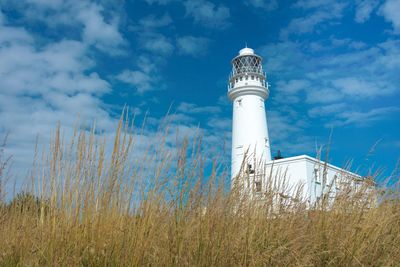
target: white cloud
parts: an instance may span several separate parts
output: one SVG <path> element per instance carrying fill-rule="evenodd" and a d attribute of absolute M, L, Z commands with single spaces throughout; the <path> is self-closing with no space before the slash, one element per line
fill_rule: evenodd
<path fill-rule="evenodd" d="M 399 89 L 398 82 L 392 83 L 393 79 L 398 78 L 397 71 L 400 66 L 400 40 L 390 40 L 383 43 L 381 43 L 377 46 L 380 50 L 377 56 L 377 58 L 372 61 L 372 64 L 365 67 L 369 70 L 375 73 L 378 73 L 384 70 L 384 72 L 382 75 L 383 80 L 390 82 Z M 375 76 L 372 78 L 376 78 Z"/>
<path fill-rule="evenodd" d="M 370 98 L 375 97 L 381 95 L 388 95 L 394 92 L 396 88 L 389 85 L 385 82 L 377 82 L 369 81 L 353 77 L 348 77 L 344 78 L 337 79 L 332 81 L 333 85 L 340 90 L 341 93 L 348 96 L 362 98 Z"/>
<path fill-rule="evenodd" d="M 96 119 L 96 129 L 104 135 L 110 145 L 117 121 L 111 114 L 111 109 L 118 113 L 120 109 L 103 102 L 103 97 L 111 91 L 111 85 L 98 73 L 94 71 L 98 64 L 95 60 L 93 46 L 108 53 L 119 48 L 124 40 L 118 29 L 118 23 L 111 14 L 106 15 L 100 4 L 94 4 L 86 10 L 72 12 L 66 5 L 73 0 L 61 1 L 58 6 L 51 1 L 39 0 L 30 2 L 32 9 L 22 12 L 20 22 L 29 23 L 33 21 L 43 23 L 44 30 L 39 32 L 31 32 L 31 28 L 4 26 L 5 18 L 0 23 L 0 133 L 10 132 L 7 154 L 13 155 L 17 176 L 29 168 L 32 162 L 36 138 L 39 134 L 39 146 L 48 145 L 58 121 L 63 125 L 65 140 L 69 140 L 73 128 L 80 117 L 78 127 L 86 128 Z M 161 88 L 157 86 L 159 81 L 157 55 L 165 56 L 173 52 L 173 44 L 169 39 L 155 33 L 148 36 L 153 45 L 141 40 L 145 50 L 152 52 L 151 57 L 145 53 L 135 59 L 134 68 L 123 71 L 118 75 L 111 77 L 137 86 L 138 93 Z M 209 118 L 205 119 L 204 124 L 208 129 L 199 128 L 197 116 L 201 113 L 213 114 L 221 111 L 218 107 L 206 106 L 196 106 L 184 114 L 181 110 L 170 116 L 171 126 L 167 137 L 172 152 L 178 138 L 186 135 L 191 136 L 199 132 L 204 135 L 204 142 L 208 154 L 217 155 L 221 153 L 225 130 L 218 128 L 218 125 L 208 125 Z M 141 151 L 147 149 L 147 145 L 159 143 L 159 138 L 152 129 L 147 129 L 135 148 Z M 63 36 L 59 39 L 48 38 L 47 34 L 54 36 L 59 26 L 66 27 L 65 33 L 73 32 L 72 36 Z M 147 20 L 142 21 L 142 27 L 155 28 L 168 24 L 168 19 L 163 19 L 158 24 Z M 163 39 L 171 45 L 163 46 Z M 85 0 L 79 6 L 87 4 Z M 154 55 L 157 49 L 162 51 Z M 88 16 L 84 17 L 85 11 Z"/>
<path fill-rule="evenodd" d="M 135 92 L 142 94 L 150 91 L 159 90 L 163 90 L 164 86 L 160 85 L 160 77 L 158 73 L 158 67 L 152 59 L 146 56 L 140 56 L 136 61 L 135 59 L 136 65 L 136 69 L 126 69 L 114 77 L 115 79 L 131 86 L 135 88 Z"/>
<path fill-rule="evenodd" d="M 320 11 L 304 17 L 292 19 L 289 24 L 286 28 L 281 31 L 281 37 L 285 39 L 291 34 L 302 34 L 306 33 L 313 32 L 316 26 L 321 23 L 336 17 L 335 15 L 327 11 Z"/>
<path fill-rule="evenodd" d="M 221 108 L 217 106 L 199 106 L 193 103 L 181 102 L 177 108 L 177 111 L 182 112 L 186 114 L 200 114 L 198 113 L 207 114 L 214 114 L 219 113 L 221 112 Z"/>
<path fill-rule="evenodd" d="M 118 53 L 122 51 L 118 47 L 124 43 L 124 39 L 120 33 L 118 29 L 118 21 L 106 22 L 104 18 L 101 14 L 102 10 L 102 7 L 98 5 L 93 3 L 88 3 L 90 4 L 80 6 L 77 18 L 82 22 L 84 26 L 83 35 L 83 40 L 89 44 L 93 45 L 104 52 L 109 52 Z"/>
<path fill-rule="evenodd" d="M 49 143 L 52 128 L 53 130 L 58 121 L 64 125 L 66 133 L 70 133 L 80 113 L 82 122 L 89 122 L 98 118 L 97 126 L 99 130 L 109 133 L 113 130 L 116 121 L 110 116 L 101 98 L 106 93 L 110 92 L 111 88 L 109 83 L 92 70 L 96 63 L 89 56 L 89 48 L 85 42 L 65 39 L 58 41 L 45 43 L 37 41 L 40 36 L 29 33 L 26 28 L 0 25 L 0 133 L 9 132 L 9 143 L 7 147 L 7 152 L 14 157 L 16 167 L 15 172 L 20 175 L 32 163 L 36 135 L 39 135 L 39 146 Z"/>
<path fill-rule="evenodd" d="M 3 59 L 0 63 L 0 71 L 3 75 L 0 81 L 0 85 L 3 89 L 2 92 L 17 95 L 37 95 L 44 96 L 50 91 L 61 91 L 70 94 L 74 94 L 78 92 L 84 92 L 96 94 L 101 94 L 109 90 L 109 85 L 94 72 L 83 74 L 83 72 L 92 66 L 91 60 L 85 56 L 85 47 L 82 43 L 74 41 L 63 41 L 48 45 L 39 50 L 31 42 L 32 38 L 27 38 L 28 43 L 21 43 L 20 34 L 14 34 L 16 38 L 14 43 L 13 39 L 8 39 L 9 46 L 4 46 L 0 51 L 0 55 Z M 21 29 L 16 29 L 17 33 L 21 33 Z M 6 31 L 14 31 L 10 27 Z"/>
<path fill-rule="evenodd" d="M 275 75 L 281 79 L 292 77 L 293 72 L 299 71 L 305 68 L 303 63 L 307 61 L 306 54 L 302 52 L 299 44 L 294 42 L 282 42 L 278 43 L 273 43 L 260 47 L 257 51 L 263 56 L 264 60 L 264 64 L 268 75 Z M 291 74 L 287 77 L 284 75 L 289 73 Z"/>
<path fill-rule="evenodd" d="M 190 55 L 195 56 L 199 56 L 204 55 L 207 51 L 208 46 L 210 41 L 206 38 L 202 37 L 187 36 L 177 37 L 177 44 L 178 52 L 182 54 Z"/>
<path fill-rule="evenodd" d="M 37 0 L 19 1 L 5 0 L 5 4 L 8 8 L 23 13 L 22 19 L 27 23 L 44 22 L 44 25 L 53 31 L 57 31 L 59 26 L 65 27 L 69 27 L 69 31 L 63 32 L 74 32 L 79 29 L 81 39 L 86 45 L 95 47 L 103 52 L 111 55 L 124 53 L 125 40 L 119 30 L 119 16 L 109 10 L 105 10 L 101 4 L 92 2 L 87 0 L 67 0 L 63 1 L 59 0 L 52 1 L 46 0 Z"/>
<path fill-rule="evenodd" d="M 215 28 L 226 28 L 229 24 L 230 13 L 229 9 L 225 6 L 221 4 L 217 5 L 209 1 L 203 0 L 188 0 L 183 3 L 186 9 L 186 15 L 193 17 L 195 22 L 202 25 L 206 27 Z"/>
<path fill-rule="evenodd" d="M 208 121 L 207 125 L 212 128 L 214 129 L 218 129 L 226 131 L 230 133 L 231 131 L 232 124 L 232 120 L 231 119 L 223 118 L 212 118 Z"/>
<path fill-rule="evenodd" d="M 302 90 L 304 90 L 311 84 L 306 80 L 302 80 L 294 79 L 296 80 L 282 81 L 278 81 L 277 84 L 277 90 L 279 90 L 281 92 L 289 94 L 294 94 Z"/>
<path fill-rule="evenodd" d="M 17 44 L 33 43 L 33 39 L 32 37 L 25 29 L 8 27 L 1 27 L 1 25 L 0 24 L 1 29 L 0 34 L 0 43 L 5 46 L 11 44 L 11 41 L 13 44 Z"/>
<path fill-rule="evenodd" d="M 167 143 L 171 145 L 171 150 L 175 146 L 176 148 L 176 142 L 183 137 L 187 137 L 190 143 L 195 136 L 202 138 L 203 155 L 207 156 L 207 160 L 211 160 L 217 158 L 222 162 L 227 164 L 229 163 L 224 161 L 230 159 L 224 154 L 224 151 L 230 151 L 230 132 L 231 123 L 229 119 L 219 118 L 217 112 L 219 112 L 219 107 L 209 106 L 202 106 L 184 102 L 178 104 L 178 108 L 163 118 L 150 118 L 153 124 L 159 126 L 164 124 L 166 128 L 170 129 L 165 137 Z M 197 116 L 202 112 L 207 116 Z"/>
<path fill-rule="evenodd" d="M 169 14 L 164 14 L 163 16 L 159 17 L 152 15 L 147 16 L 141 19 L 140 19 L 139 23 L 142 27 L 146 29 L 151 28 L 158 28 L 167 26 L 171 24 L 172 22 L 172 20 Z"/>
<path fill-rule="evenodd" d="M 166 117 L 167 120 L 169 125 L 172 125 L 180 127 L 181 126 L 185 126 L 186 130 L 187 129 L 191 127 L 195 127 L 196 126 L 192 124 L 196 122 L 196 121 L 193 117 L 187 114 L 179 113 L 171 113 L 173 114 L 168 114 Z"/>
<path fill-rule="evenodd" d="M 245 3 L 252 6 L 256 8 L 259 8 L 264 9 L 270 11 L 274 10 L 278 8 L 278 1 L 276 0 L 246 0 Z"/>
<path fill-rule="evenodd" d="M 397 72 L 400 67 L 400 42 L 396 40 L 391 40 L 373 45 L 369 44 L 357 44 L 357 40 L 339 39 L 333 38 L 320 42 L 322 46 L 328 47 L 328 49 L 314 51 L 309 49 L 309 43 L 293 42 L 288 41 L 267 45 L 258 50 L 265 59 L 265 69 L 272 84 L 271 90 L 272 104 L 277 105 L 281 108 L 292 103 L 301 103 L 312 104 L 308 116 L 329 121 L 334 121 L 336 125 L 349 124 L 359 125 L 356 120 L 341 114 L 345 111 L 345 107 L 353 107 L 353 117 L 366 113 L 360 109 L 369 105 L 371 100 L 378 101 L 384 101 L 386 97 L 395 96 L 400 92 L 400 79 Z M 366 114 L 374 118 L 381 118 L 377 115 L 386 110 L 380 110 L 378 106 L 376 111 Z M 378 121 L 370 118 L 369 123 Z M 341 46 L 340 50 L 334 49 Z"/>
<path fill-rule="evenodd" d="M 300 97 L 299 97 L 298 93 L 302 91 L 306 91 L 310 85 L 310 84 L 307 80 L 295 79 L 294 80 L 284 81 L 280 80 L 276 82 L 276 86 L 271 87 L 270 89 L 276 91 L 274 95 L 274 101 L 276 101 L 279 103 L 297 103 L 301 101 Z"/>
<path fill-rule="evenodd" d="M 368 20 L 369 19 L 371 14 L 379 4 L 379 0 L 357 0 L 356 3 L 355 21 L 359 23 L 362 23 Z"/>
<path fill-rule="evenodd" d="M 136 91 L 140 94 L 149 91 L 162 89 L 166 87 L 161 85 L 160 81 L 162 77 L 158 74 L 161 67 L 167 63 L 167 59 L 172 55 L 175 50 L 175 44 L 173 40 L 162 33 L 160 33 L 160 28 L 166 27 L 172 23 L 172 18 L 167 14 L 165 14 L 160 17 L 156 17 L 155 15 L 149 15 L 141 18 L 137 24 L 130 27 L 130 30 L 136 34 L 138 42 L 139 53 L 141 54 L 137 59 L 133 59 L 134 64 L 134 68 L 130 69 L 126 69 L 115 77 L 118 80 L 135 87 Z"/>
<path fill-rule="evenodd" d="M 284 108 L 279 109 L 281 110 L 267 111 L 267 117 L 269 129 L 269 134 L 271 142 L 271 146 L 273 149 L 275 151 L 279 149 L 285 154 L 293 154 L 297 155 L 300 153 L 309 153 L 313 151 L 313 143 L 311 139 L 303 134 L 304 129 L 306 126 L 306 118 L 299 117 L 300 114 L 291 112 Z"/>
<path fill-rule="evenodd" d="M 357 50 L 364 48 L 368 47 L 367 46 L 364 42 L 352 40 L 351 38 L 343 38 L 339 39 L 339 38 L 332 37 L 331 36 L 330 41 L 333 47 L 344 47 L 353 48 Z"/>
<path fill-rule="evenodd" d="M 354 124 L 358 126 L 368 126 L 373 122 L 386 120 L 394 117 L 394 114 L 400 113 L 400 108 L 391 106 L 392 107 L 384 107 L 372 109 L 368 111 L 347 111 L 342 113 L 338 115 L 339 120 L 333 122 L 328 125 L 334 126 L 342 126 L 350 124 Z"/>
<path fill-rule="evenodd" d="M 386 0 L 384 4 L 381 6 L 380 10 L 380 14 L 384 16 L 385 20 L 386 20 L 391 23 L 392 23 L 395 33 L 400 33 L 400 15 L 399 17 L 400 11 L 400 0 Z"/>
<path fill-rule="evenodd" d="M 294 4 L 293 7 L 302 9 L 306 10 L 303 16 L 292 19 L 287 27 L 281 30 L 280 35 L 282 39 L 287 39 L 291 35 L 297 35 L 307 33 L 314 32 L 317 26 L 342 17 L 347 3 L 343 2 L 332 1 L 332 0 L 317 1 L 311 0 L 313 1 L 299 1 Z"/>
<path fill-rule="evenodd" d="M 174 46 L 169 38 L 168 38 L 161 34 L 152 32 L 146 32 L 148 33 L 143 33 L 140 37 L 140 42 L 142 47 L 146 50 L 155 54 L 158 54 L 163 56 L 167 56 L 171 54 L 174 50 Z"/>
<path fill-rule="evenodd" d="M 325 8 L 329 8 L 333 5 L 341 1 L 331 0 L 297 0 L 293 5 L 293 7 L 302 9 L 306 10 L 308 9 Z"/>
<path fill-rule="evenodd" d="M 175 1 L 178 1 L 176 0 L 143 0 L 146 2 L 151 5 L 152 4 L 154 4 L 165 5 Z"/>
<path fill-rule="evenodd" d="M 155 75 L 156 77 L 155 72 L 157 72 L 157 66 L 155 61 L 146 56 L 140 56 L 137 60 L 137 67 L 141 70 L 146 73 L 151 73 L 154 77 Z"/>
<path fill-rule="evenodd" d="M 130 85 L 134 86 L 136 90 L 139 94 L 152 90 L 154 90 L 153 85 L 154 87 L 153 81 L 151 75 L 139 70 L 132 71 L 128 70 L 124 70 L 123 72 L 116 76 L 117 79 L 121 81 Z"/>
<path fill-rule="evenodd" d="M 323 104 L 330 103 L 337 101 L 343 98 L 343 96 L 339 91 L 334 88 L 326 87 L 320 87 L 318 83 L 315 80 L 313 86 L 309 88 L 309 89 L 306 93 L 306 102 L 312 104 L 319 103 Z"/>
<path fill-rule="evenodd" d="M 310 109 L 308 112 L 309 116 L 312 117 L 324 117 L 328 115 L 334 115 L 338 113 L 343 111 L 347 106 L 347 104 L 343 103 L 334 103 L 336 104 L 331 104 L 318 106 Z"/>

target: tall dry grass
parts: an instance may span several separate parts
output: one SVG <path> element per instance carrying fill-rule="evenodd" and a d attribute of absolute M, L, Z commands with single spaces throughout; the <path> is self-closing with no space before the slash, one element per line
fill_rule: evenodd
<path fill-rule="evenodd" d="M 2 205 L 0 211 L 0 266 L 400 266 L 400 206 L 398 200 L 385 201 L 378 206 L 371 205 L 372 198 L 366 188 L 344 190 L 330 206 L 323 200 L 311 209 L 302 196 L 287 198 L 283 192 L 285 184 L 273 179 L 263 190 L 263 201 L 252 201 L 238 188 L 228 191 L 224 182 L 227 177 L 223 167 L 216 158 L 209 169 L 208 160 L 203 153 L 201 138 L 179 141 L 177 149 L 170 149 L 165 138 L 165 132 L 160 130 L 159 143 L 148 146 L 147 152 L 134 153 L 141 139 L 133 134 L 126 121 L 121 120 L 115 135 L 112 153 L 108 156 L 105 140 L 97 137 L 94 132 L 76 131 L 68 144 L 58 126 L 48 152 L 38 155 L 26 192 L 18 195 L 9 203 Z"/>

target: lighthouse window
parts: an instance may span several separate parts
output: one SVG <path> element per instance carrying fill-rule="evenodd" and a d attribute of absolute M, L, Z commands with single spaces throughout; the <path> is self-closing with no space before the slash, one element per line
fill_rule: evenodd
<path fill-rule="evenodd" d="M 254 80 L 254 76 L 251 76 L 251 80 Z"/>
<path fill-rule="evenodd" d="M 242 75 L 240 78 L 240 81 L 242 81 Z"/>
<path fill-rule="evenodd" d="M 246 76 L 245 79 L 248 80 L 248 76 Z"/>

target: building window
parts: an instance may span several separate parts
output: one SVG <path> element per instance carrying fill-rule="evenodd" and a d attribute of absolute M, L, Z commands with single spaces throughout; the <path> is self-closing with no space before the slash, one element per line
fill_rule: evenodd
<path fill-rule="evenodd" d="M 315 168 L 314 171 L 314 178 L 315 182 L 320 184 L 321 183 L 320 179 L 319 175 L 320 177 L 319 173 L 319 169 Z"/>
<path fill-rule="evenodd" d="M 242 80 L 242 76 L 241 75 L 239 79 L 240 79 L 241 82 Z"/>
<path fill-rule="evenodd" d="M 337 191 L 339 191 L 340 190 L 339 185 L 338 175 L 337 177 L 336 173 L 333 178 L 333 185 L 336 190 Z"/>
<path fill-rule="evenodd" d="M 245 79 L 248 80 L 248 76 L 245 76 Z"/>
<path fill-rule="evenodd" d="M 252 80 L 254 80 L 254 76 L 252 74 L 251 79 Z"/>
<path fill-rule="evenodd" d="M 260 181 L 256 181 L 255 184 L 255 191 L 258 193 L 262 191 L 262 182 Z"/>
<path fill-rule="evenodd" d="M 253 169 L 251 164 L 247 164 L 247 172 L 250 174 L 254 174 L 255 172 L 255 170 Z"/>

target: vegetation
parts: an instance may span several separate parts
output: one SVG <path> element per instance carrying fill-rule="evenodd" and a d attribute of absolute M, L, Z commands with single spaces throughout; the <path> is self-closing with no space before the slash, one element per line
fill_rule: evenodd
<path fill-rule="evenodd" d="M 288 198 L 283 193 L 284 183 L 272 180 L 265 188 L 262 201 L 251 201 L 238 186 L 229 192 L 224 182 L 227 177 L 224 167 L 214 158 L 211 169 L 207 169 L 210 161 L 202 151 L 201 137 L 191 141 L 183 140 L 177 144 L 178 148 L 172 149 L 164 131 L 159 131 L 159 143 L 149 145 L 144 153 L 139 147 L 142 137 L 130 129 L 121 120 L 109 155 L 106 141 L 95 137 L 94 132 L 76 131 L 68 144 L 61 138 L 60 127 L 56 132 L 48 153 L 43 155 L 36 163 L 32 172 L 29 190 L 16 196 L 11 202 L 3 203 L 0 209 L 0 266 L 251 266 L 398 266 L 400 259 L 400 204 L 396 199 L 373 205 L 374 197 L 367 187 L 345 190 L 339 195 L 333 204 L 323 199 L 314 207 L 310 207 L 299 193 L 296 198 Z"/>

